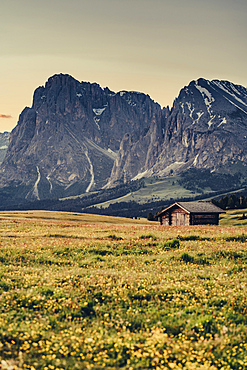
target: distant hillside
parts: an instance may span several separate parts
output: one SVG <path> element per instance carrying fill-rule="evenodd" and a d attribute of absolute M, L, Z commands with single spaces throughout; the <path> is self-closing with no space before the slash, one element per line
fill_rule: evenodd
<path fill-rule="evenodd" d="M 163 178 L 145 178 L 116 186 L 116 187 L 83 194 L 66 198 L 41 200 L 19 203 L 21 204 L 13 203 L 7 207 L 3 205 L 0 206 L 0 210 L 36 210 L 58 210 L 62 211 L 90 213 L 114 216 L 133 217 L 147 217 L 149 213 L 155 214 L 163 207 L 165 207 L 176 201 L 202 200 L 220 197 L 232 192 L 247 192 L 247 188 L 243 181 L 239 189 L 239 175 L 233 176 L 229 176 L 229 185 L 224 181 L 226 174 L 221 175 L 216 173 L 208 174 L 208 170 L 193 170 L 193 182 L 189 170 L 179 176 L 174 176 Z M 195 187 L 196 179 L 198 179 L 199 188 Z M 212 184 L 212 188 L 209 186 L 210 178 L 213 179 Z M 216 183 L 216 178 L 218 181 L 218 186 Z M 207 181 L 204 181 L 206 177 Z"/>

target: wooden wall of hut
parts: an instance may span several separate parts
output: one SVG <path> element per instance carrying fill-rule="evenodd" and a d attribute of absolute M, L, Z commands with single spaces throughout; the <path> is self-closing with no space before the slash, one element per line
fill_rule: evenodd
<path fill-rule="evenodd" d="M 209 224 L 218 225 L 219 223 L 219 214 L 191 214 L 191 225 L 205 225 Z"/>

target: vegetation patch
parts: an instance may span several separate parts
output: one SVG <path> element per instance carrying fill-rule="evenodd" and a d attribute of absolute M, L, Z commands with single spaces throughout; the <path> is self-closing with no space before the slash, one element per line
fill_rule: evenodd
<path fill-rule="evenodd" d="M 197 235 L 188 235 L 182 236 L 184 235 L 178 235 L 177 238 L 178 239 L 182 241 L 198 241 L 196 240 L 200 241 L 211 240 L 213 239 L 210 237 L 201 236 Z"/>
<path fill-rule="evenodd" d="M 140 234 L 139 239 L 144 239 L 145 240 L 146 239 L 157 240 L 157 237 L 155 235 L 151 234 L 147 234 L 145 235 L 141 235 Z"/>
<path fill-rule="evenodd" d="M 163 249 L 168 250 L 172 249 L 176 249 L 179 248 L 180 244 L 179 240 L 175 238 L 174 239 L 166 241 L 163 246 Z"/>
<path fill-rule="evenodd" d="M 110 234 L 112 235 L 108 235 L 107 238 L 111 240 L 117 240 L 115 241 L 123 240 L 123 238 L 119 236 L 114 235 L 116 234 Z"/>
<path fill-rule="evenodd" d="M 179 182 L 180 185 L 187 189 L 200 192 L 200 190 L 203 194 L 203 189 L 208 188 L 214 191 L 236 188 L 241 184 L 242 177 L 241 173 L 237 173 L 233 175 L 214 172 L 212 172 L 208 169 L 201 169 L 191 168 L 181 173 L 181 178 Z"/>
<path fill-rule="evenodd" d="M 229 241 L 239 242 L 244 243 L 247 241 L 247 235 L 243 234 L 239 235 L 236 235 L 224 237 L 224 240 Z"/>
<path fill-rule="evenodd" d="M 215 259 L 216 258 L 220 259 L 218 258 L 235 259 L 247 259 L 247 252 L 243 251 L 226 250 L 222 249 L 223 250 L 216 251 L 215 255 Z"/>
<path fill-rule="evenodd" d="M 50 235 L 46 235 L 46 237 L 51 238 L 61 238 L 76 239 L 84 239 L 84 237 L 80 236 L 71 235 L 57 234 L 48 234 Z"/>
<path fill-rule="evenodd" d="M 186 263 L 191 263 L 201 265 L 209 265 L 210 263 L 210 259 L 208 257 L 204 256 L 199 256 L 195 257 L 186 252 L 182 254 L 179 259 L 182 261 L 184 261 Z"/>

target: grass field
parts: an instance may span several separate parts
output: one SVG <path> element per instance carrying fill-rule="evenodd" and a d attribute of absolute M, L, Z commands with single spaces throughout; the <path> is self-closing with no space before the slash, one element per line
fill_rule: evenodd
<path fill-rule="evenodd" d="M 245 223 L 235 211 L 222 217 L 220 226 L 165 227 L 144 220 L 136 221 L 127 219 L 65 213 L 41 212 L 0 212 L 0 369 L 56 370 L 60 369 L 198 369 L 202 370 L 229 369 L 247 369 L 247 278 L 246 274 L 247 258 Z M 230 226 L 236 222 L 242 226 Z"/>
<path fill-rule="evenodd" d="M 228 210 L 226 214 L 222 214 L 221 217 L 220 221 L 220 225 L 225 226 L 232 226 L 243 227 L 247 227 L 247 217 L 246 219 L 244 218 L 243 220 L 243 215 L 247 216 L 247 209 L 238 209 L 234 210 Z"/>

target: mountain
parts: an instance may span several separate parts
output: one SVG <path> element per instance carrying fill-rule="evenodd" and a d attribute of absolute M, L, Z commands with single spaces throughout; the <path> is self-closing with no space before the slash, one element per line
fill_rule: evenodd
<path fill-rule="evenodd" d="M 202 78 L 192 82 L 181 90 L 178 97 L 175 101 L 171 110 L 166 112 L 166 118 L 162 125 L 160 121 L 152 122 L 148 130 L 136 140 L 134 135 L 123 138 L 118 155 L 114 165 L 108 186 L 115 184 L 122 180 L 127 181 L 144 177 L 161 176 L 180 173 L 186 169 L 193 167 L 200 168 L 205 168 L 215 171 L 240 163 L 246 167 L 247 158 L 247 89 L 242 86 L 236 85 L 227 81 L 221 81 L 217 80 L 209 81 Z"/>
<path fill-rule="evenodd" d="M 181 90 L 171 109 L 162 107 L 145 94 L 131 91 L 121 91 L 116 93 L 95 83 L 80 82 L 69 75 L 60 74 L 50 77 L 45 85 L 37 88 L 34 93 L 32 106 L 24 109 L 20 115 L 18 123 L 10 135 L 8 150 L 0 169 L 0 197 L 2 205 L 20 204 L 25 202 L 67 197 L 113 187 L 117 185 L 121 186 L 129 181 L 144 178 L 173 176 L 183 173 L 189 169 L 206 170 L 210 173 L 234 173 L 239 169 L 247 175 L 247 88 L 227 81 L 197 79 Z M 182 178 L 191 189 L 196 172 L 192 172 Z M 244 183 L 239 176 L 234 176 L 231 188 L 240 187 Z M 221 181 L 217 174 L 213 182 Z M 226 189 L 222 184 L 220 190 Z"/>
<path fill-rule="evenodd" d="M 8 199 L 18 197 L 22 199 L 30 200 L 59 197 L 82 193 L 102 188 L 106 183 L 110 175 L 121 141 L 125 134 L 135 134 L 137 138 L 151 123 L 161 117 L 161 107 L 148 96 L 142 93 L 122 91 L 115 93 L 107 88 L 103 89 L 96 83 L 79 82 L 69 75 L 60 74 L 49 78 L 45 85 L 36 89 L 34 93 L 32 107 L 26 107 L 20 115 L 18 123 L 11 133 L 9 146 L 4 160 L 1 167 L 0 180 L 0 186 Z"/>
<path fill-rule="evenodd" d="M 9 132 L 0 132 L 0 165 L 3 161 L 9 144 L 9 140 L 10 134 Z"/>

